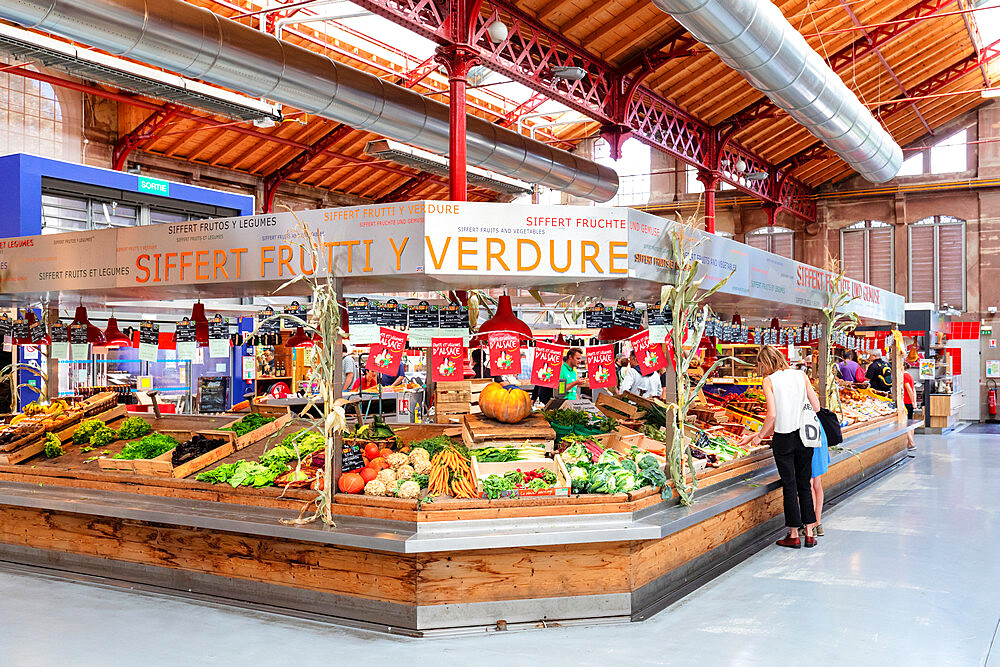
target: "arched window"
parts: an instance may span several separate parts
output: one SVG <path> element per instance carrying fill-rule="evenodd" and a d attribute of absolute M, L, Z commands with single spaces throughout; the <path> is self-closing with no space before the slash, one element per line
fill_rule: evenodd
<path fill-rule="evenodd" d="M 16 153 L 28 153 L 39 156 L 76 162 L 82 161 L 83 133 L 83 94 L 64 88 L 56 88 L 48 83 L 31 79 L 12 73 L 0 72 L 0 96 L 4 103 L 4 112 L 0 117 L 0 155 Z M 36 67 L 25 65 L 28 70 L 39 71 Z M 0 65 L 6 65 L 8 60 L 0 58 Z"/>
<path fill-rule="evenodd" d="M 594 158 L 596 162 L 616 170 L 620 176 L 618 193 L 609 201 L 600 205 L 609 206 L 631 206 L 644 205 L 649 202 L 651 185 L 650 174 L 651 158 L 649 146 L 633 138 L 629 138 L 622 144 L 622 157 L 617 162 L 610 157 L 610 146 L 604 139 L 598 139 L 594 145 Z"/>
<path fill-rule="evenodd" d="M 745 239 L 746 245 L 789 258 L 794 260 L 794 232 L 790 229 L 778 226 L 770 226 L 757 229 L 746 234 Z"/>
<path fill-rule="evenodd" d="M 887 223 L 873 220 L 865 220 L 851 225 L 841 230 L 840 251 L 841 263 L 847 277 L 892 291 L 894 280 L 894 257 L 893 226 Z"/>
<path fill-rule="evenodd" d="M 951 216 L 935 215 L 909 225 L 909 301 L 914 302 L 932 302 L 940 307 L 945 305 L 964 311 L 966 306 L 965 221 Z"/>
<path fill-rule="evenodd" d="M 713 233 L 718 236 L 729 239 L 733 239 L 734 235 L 732 232 L 717 230 Z"/>

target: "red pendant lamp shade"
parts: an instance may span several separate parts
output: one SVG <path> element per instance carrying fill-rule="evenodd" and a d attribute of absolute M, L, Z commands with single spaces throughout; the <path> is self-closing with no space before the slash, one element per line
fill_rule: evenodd
<path fill-rule="evenodd" d="M 46 331 L 46 334 L 41 340 L 36 343 L 31 341 L 30 333 L 28 338 L 25 342 L 25 344 L 42 345 L 51 345 L 51 336 Z M 29 328 L 38 322 L 34 312 L 31 310 L 27 310 L 25 318 Z"/>
<path fill-rule="evenodd" d="M 132 343 L 130 339 L 119 329 L 116 318 L 110 317 L 108 321 L 108 325 L 104 333 L 107 347 L 112 348 L 131 347 Z"/>
<path fill-rule="evenodd" d="M 88 343 L 104 345 L 106 341 L 104 334 L 100 329 L 92 324 L 89 320 L 86 307 L 78 306 L 76 309 L 75 317 L 73 322 L 77 324 L 84 324 L 87 329 L 87 337 Z"/>
<path fill-rule="evenodd" d="M 566 339 L 562 333 L 560 333 L 553 342 L 555 344 L 565 346 L 569 344 Z"/>
<path fill-rule="evenodd" d="M 605 342 L 616 342 L 627 338 L 639 332 L 639 330 L 629 328 L 616 324 L 611 327 L 601 329 L 598 335 L 599 340 Z M 628 305 L 627 300 L 619 300 L 618 305 L 623 306 Z"/>
<path fill-rule="evenodd" d="M 297 348 L 308 347 L 312 347 L 314 344 L 313 340 L 305 334 L 303 327 L 296 327 L 296 329 L 292 336 L 284 343 L 285 347 L 293 347 Z"/>
<path fill-rule="evenodd" d="M 479 335 L 477 339 L 481 341 L 485 339 L 485 334 L 492 332 L 513 332 L 528 340 L 532 336 L 530 327 L 517 317 L 512 310 L 511 301 L 509 295 L 504 295 L 499 298 L 496 314 L 479 328 Z"/>
<path fill-rule="evenodd" d="M 209 322 L 206 316 L 204 304 L 199 301 L 193 305 L 190 321 L 194 322 L 196 326 L 196 340 L 199 347 L 207 347 L 209 344 Z"/>

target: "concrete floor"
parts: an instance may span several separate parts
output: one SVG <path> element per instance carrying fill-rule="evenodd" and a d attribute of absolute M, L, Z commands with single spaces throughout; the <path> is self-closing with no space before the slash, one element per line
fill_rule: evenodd
<path fill-rule="evenodd" d="M 401 664 L 670 665 L 770 665 L 795 662 L 818 665 L 947 665 L 1000 667 L 1000 502 L 1000 437 L 957 433 L 949 436 L 919 436 L 917 457 L 901 469 L 833 508 L 824 522 L 827 533 L 816 549 L 794 551 L 771 546 L 647 622 L 584 628 L 564 628 L 427 640 L 398 638 L 232 608 L 0 569 L 0 667 L 157 665 L 323 665 L 374 660 Z"/>

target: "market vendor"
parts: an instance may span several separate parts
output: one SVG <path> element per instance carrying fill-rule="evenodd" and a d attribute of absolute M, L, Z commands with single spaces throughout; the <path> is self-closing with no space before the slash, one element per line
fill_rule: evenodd
<path fill-rule="evenodd" d="M 358 365 L 353 356 L 349 355 L 346 345 L 342 345 L 343 371 L 344 382 L 342 391 L 347 392 L 354 388 L 358 380 Z"/>
<path fill-rule="evenodd" d="M 642 381 L 642 377 L 637 369 L 638 365 L 637 357 L 634 351 L 626 358 L 626 362 L 622 369 L 622 375 L 619 387 L 620 393 L 632 392 L 633 393 L 640 393 L 641 390 L 640 385 Z"/>
<path fill-rule="evenodd" d="M 577 347 L 572 347 L 566 353 L 560 373 L 560 389 L 566 399 L 570 400 L 574 400 L 578 398 L 577 386 L 587 387 L 587 381 L 578 379 L 577 368 L 582 361 L 583 357 L 583 350 Z"/>
<path fill-rule="evenodd" d="M 384 387 L 396 387 L 406 382 L 405 371 L 405 361 L 401 360 L 395 376 L 387 374 L 379 374 L 378 383 Z"/>

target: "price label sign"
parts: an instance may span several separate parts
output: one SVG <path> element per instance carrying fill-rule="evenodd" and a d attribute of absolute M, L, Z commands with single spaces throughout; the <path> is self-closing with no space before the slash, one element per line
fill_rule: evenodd
<path fill-rule="evenodd" d="M 140 326 L 138 356 L 139 360 L 152 363 L 157 361 L 158 348 L 159 344 L 159 325 L 151 321 L 141 321 Z"/>
<path fill-rule="evenodd" d="M 50 353 L 53 358 L 59 360 L 69 360 L 69 333 L 67 327 L 61 322 L 57 322 L 52 325 L 50 333 L 51 341 Z"/>
<path fill-rule="evenodd" d="M 72 357 L 75 360 L 87 360 L 89 352 L 89 346 L 87 338 L 87 328 L 85 324 L 79 323 L 72 323 L 69 327 L 68 340 Z"/>
<path fill-rule="evenodd" d="M 353 345 L 359 345 L 379 343 L 379 336 L 378 311 L 379 306 L 378 302 L 370 300 L 365 297 L 361 297 L 347 304 L 350 340 Z"/>
<path fill-rule="evenodd" d="M 215 358 L 219 358 L 228 357 L 230 350 L 230 337 L 228 320 L 217 313 L 209 322 L 208 328 L 209 336 L 209 356 Z"/>
<path fill-rule="evenodd" d="M 177 323 L 175 332 L 176 340 L 176 356 L 178 360 L 182 359 L 191 360 L 195 358 L 197 353 L 196 324 L 185 317 L 181 322 Z"/>
<path fill-rule="evenodd" d="M 408 317 L 409 325 L 409 339 L 411 347 L 430 347 L 432 338 L 438 335 L 440 327 L 439 306 L 429 304 L 427 301 L 422 301 L 409 309 Z"/>
<path fill-rule="evenodd" d="M 614 325 L 614 310 L 599 303 L 587 308 L 584 313 L 585 321 L 585 327 L 589 329 L 598 329 L 609 328 Z"/>

